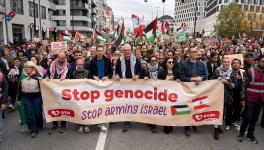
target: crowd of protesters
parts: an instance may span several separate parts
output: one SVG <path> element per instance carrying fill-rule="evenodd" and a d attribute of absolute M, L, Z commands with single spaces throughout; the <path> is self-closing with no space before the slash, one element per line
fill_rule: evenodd
<path fill-rule="evenodd" d="M 223 128 L 228 132 L 232 127 L 240 131 L 236 141 L 242 142 L 245 138 L 257 144 L 258 142 L 254 134 L 256 123 L 263 109 L 264 99 L 264 57 L 261 50 L 264 44 L 262 41 L 251 38 L 236 39 L 216 38 L 189 39 L 184 43 L 175 42 L 170 37 L 164 40 L 156 39 L 152 43 L 142 42 L 137 45 L 133 42 L 129 42 L 118 47 L 114 46 L 114 41 L 108 41 L 105 43 L 99 43 L 90 39 L 68 43 L 68 49 L 54 54 L 50 45 L 50 40 L 45 40 L 39 42 L 29 41 L 25 41 L 15 45 L 6 45 L 1 48 L 0 71 L 0 141 L 2 141 L 4 131 L 3 126 L 3 120 L 6 116 L 6 109 L 13 111 L 18 107 L 20 116 L 19 124 L 27 124 L 29 132 L 33 139 L 44 126 L 41 92 L 39 84 L 39 80 L 60 79 L 62 83 L 64 79 L 81 79 L 106 80 L 110 79 L 115 80 L 119 80 L 123 78 L 135 80 L 141 79 L 148 80 L 169 80 L 177 82 L 193 82 L 198 83 L 207 80 L 217 79 L 222 80 L 224 87 L 224 127 L 220 126 L 214 126 L 214 139 L 219 140 L 219 133 L 223 133 Z M 53 134 L 57 131 L 61 133 L 65 132 L 66 122 L 63 121 L 59 122 L 53 122 L 49 134 Z M 244 58 L 244 62 L 238 59 L 229 60 L 223 56 L 233 54 L 243 54 Z M 190 137 L 192 132 L 199 130 L 196 126 L 184 127 L 184 135 Z M 91 131 L 88 125 L 77 125 L 79 133 Z M 131 126 L 131 122 L 125 122 L 122 132 L 127 132 Z M 174 128 L 170 126 L 163 126 L 164 133 L 169 134 Z M 153 133 L 159 132 L 155 124 L 148 125 Z M 107 130 L 107 124 L 101 124 L 97 126 L 103 131 Z M 261 123 L 261 127 L 264 128 L 264 115 L 262 115 Z M 247 133 L 246 137 L 243 135 Z"/>

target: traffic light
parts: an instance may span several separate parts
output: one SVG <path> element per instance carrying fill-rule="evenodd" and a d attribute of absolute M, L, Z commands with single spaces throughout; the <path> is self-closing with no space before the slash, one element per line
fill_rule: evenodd
<path fill-rule="evenodd" d="M 5 16 L 5 18 L 8 22 L 9 21 L 16 15 L 14 11 L 10 11 L 8 15 Z"/>

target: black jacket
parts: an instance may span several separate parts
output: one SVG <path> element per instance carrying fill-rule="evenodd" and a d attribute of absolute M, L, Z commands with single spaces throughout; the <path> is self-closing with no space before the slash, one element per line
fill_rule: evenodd
<path fill-rule="evenodd" d="M 218 68 L 220 65 L 219 63 L 214 64 L 214 68 L 212 68 L 211 63 L 210 61 L 207 61 L 206 66 L 207 64 L 208 74 L 208 79 L 211 79 L 217 67 Z"/>
<path fill-rule="evenodd" d="M 142 70 L 141 67 L 141 63 L 137 58 L 136 63 L 134 69 L 134 75 L 136 75 L 140 76 L 141 70 Z M 122 77 L 122 75 L 121 62 L 119 58 L 117 61 L 115 73 L 116 73 L 117 76 L 118 74 L 121 79 Z M 128 78 L 127 76 L 126 78 Z"/>
<path fill-rule="evenodd" d="M 161 67 L 160 66 L 158 73 L 158 77 L 157 78 L 161 80 L 165 80 L 168 74 L 168 73 L 167 69 L 165 69 Z M 173 69 L 173 76 L 174 76 L 173 80 L 179 79 L 179 74 L 176 69 Z"/>
<path fill-rule="evenodd" d="M 112 78 L 113 73 L 111 61 L 110 59 L 104 56 L 103 55 L 104 65 L 104 76 L 108 76 L 110 80 L 111 76 Z M 94 57 L 91 61 L 89 65 L 89 69 L 91 76 L 91 77 L 96 76 L 98 76 L 97 63 L 97 57 Z"/>
<path fill-rule="evenodd" d="M 192 77 L 192 73 L 191 64 L 190 60 L 185 60 L 187 61 L 183 61 L 179 66 L 180 78 L 181 81 L 186 82 L 190 82 Z M 206 80 L 207 79 L 205 65 L 200 61 L 196 61 L 197 65 L 198 76 L 203 77 L 203 80 Z"/>
<path fill-rule="evenodd" d="M 72 79 L 82 79 L 86 78 L 87 79 L 91 78 L 90 75 L 89 71 L 85 69 L 81 71 L 77 71 L 77 70 L 73 72 L 72 77 Z"/>

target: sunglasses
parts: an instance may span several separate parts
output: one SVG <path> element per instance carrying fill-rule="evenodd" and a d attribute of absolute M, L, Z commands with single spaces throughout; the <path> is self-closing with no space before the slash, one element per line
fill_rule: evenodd
<path fill-rule="evenodd" d="M 173 61 L 169 61 L 166 63 L 170 64 L 173 64 Z"/>

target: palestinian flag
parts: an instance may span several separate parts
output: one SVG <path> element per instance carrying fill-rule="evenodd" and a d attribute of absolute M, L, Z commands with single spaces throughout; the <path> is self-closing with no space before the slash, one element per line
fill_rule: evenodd
<path fill-rule="evenodd" d="M 202 109 L 208 107 L 209 107 L 208 97 L 206 96 L 201 96 L 203 97 L 199 97 L 193 100 L 192 101 L 193 105 L 193 109 L 195 110 Z"/>
<path fill-rule="evenodd" d="M 139 26 L 140 24 L 140 20 L 138 16 L 134 14 L 132 14 L 133 27 L 135 28 Z"/>
<path fill-rule="evenodd" d="M 114 45 L 117 47 L 119 47 L 121 45 L 122 41 L 124 41 L 125 38 L 126 40 L 125 35 L 125 31 L 124 33 L 125 30 L 124 25 L 124 21 L 123 21 L 120 34 L 116 41 L 115 41 Z"/>
<path fill-rule="evenodd" d="M 146 37 L 146 41 L 149 43 L 153 41 L 156 37 L 157 23 L 158 22 L 157 18 L 154 20 L 149 24 L 147 26 L 144 30 L 145 35 Z"/>
<path fill-rule="evenodd" d="M 67 29 L 63 32 L 64 31 L 60 31 L 60 41 L 71 42 L 72 42 L 71 35 L 71 34 Z"/>
<path fill-rule="evenodd" d="M 96 29 L 94 29 L 93 34 L 93 39 L 95 39 L 98 43 L 102 42 L 106 42 L 106 39 L 103 38 L 100 32 L 96 31 Z"/>
<path fill-rule="evenodd" d="M 109 33 L 109 38 L 111 39 L 115 39 L 115 31 L 113 31 Z"/>
<path fill-rule="evenodd" d="M 135 41 L 135 46 L 136 46 L 140 43 L 142 42 L 142 37 L 137 37 Z"/>
<path fill-rule="evenodd" d="M 174 115 L 184 115 L 191 114 L 191 109 L 187 106 L 189 105 L 173 105 L 175 106 L 171 106 L 171 114 Z"/>

